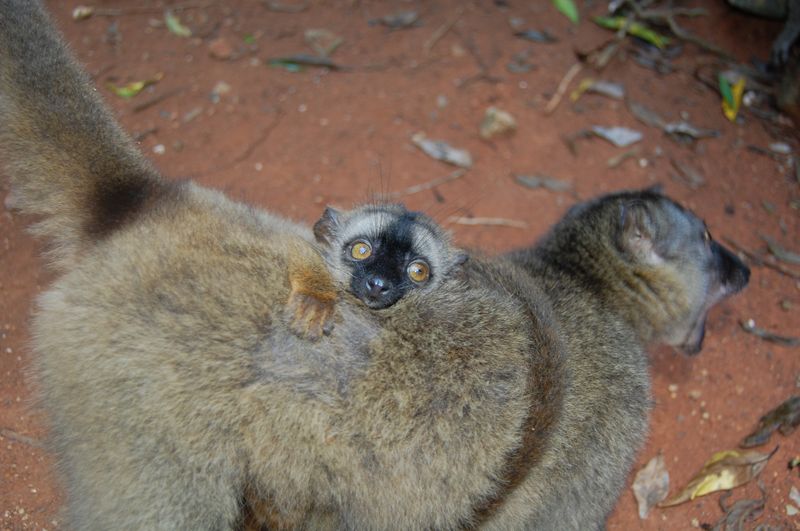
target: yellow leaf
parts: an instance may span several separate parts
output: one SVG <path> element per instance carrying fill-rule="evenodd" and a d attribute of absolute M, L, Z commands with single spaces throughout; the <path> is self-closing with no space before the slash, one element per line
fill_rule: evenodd
<path fill-rule="evenodd" d="M 733 122 L 736 118 L 740 109 L 745 85 L 745 78 L 741 77 L 731 88 L 732 103 L 723 98 L 722 104 L 723 112 L 727 119 Z"/>
<path fill-rule="evenodd" d="M 691 494 L 691 499 L 711 493 L 720 490 L 728 490 L 737 486 L 736 482 L 736 478 L 729 470 L 723 470 L 717 475 L 713 474 L 708 476 L 695 488 Z"/>
<path fill-rule="evenodd" d="M 766 465 L 768 460 L 774 453 L 764 454 L 753 451 L 744 451 L 728 450 L 715 453 L 704 465 L 700 471 L 691 478 L 686 486 L 678 493 L 669 499 L 659 504 L 660 507 L 667 507 L 677 505 L 704 495 L 721 490 L 728 490 L 747 483 L 758 475 Z"/>
<path fill-rule="evenodd" d="M 595 82 L 595 80 L 591 78 L 584 78 L 580 83 L 578 87 L 572 92 L 570 96 L 570 100 L 574 102 L 578 100 Z"/>
<path fill-rule="evenodd" d="M 107 83 L 106 85 L 108 89 L 118 96 L 124 99 L 130 99 L 137 95 L 146 87 L 157 82 L 163 78 L 163 73 L 158 73 L 152 78 L 144 80 L 136 81 L 120 86 L 115 85 L 111 83 Z"/>

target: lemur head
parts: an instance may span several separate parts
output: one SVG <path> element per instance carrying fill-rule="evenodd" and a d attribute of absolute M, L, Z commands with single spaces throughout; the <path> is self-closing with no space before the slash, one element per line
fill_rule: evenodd
<path fill-rule="evenodd" d="M 370 308 L 381 309 L 390 307 L 408 293 L 429 291 L 439 284 L 453 269 L 466 261 L 467 255 L 452 245 L 448 234 L 431 219 L 422 213 L 408 211 L 403 205 L 390 204 L 363 206 L 350 211 L 342 212 L 329 207 L 313 227 L 316 240 L 328 251 L 326 257 L 331 273 L 337 282 L 349 287 L 350 291 Z"/>

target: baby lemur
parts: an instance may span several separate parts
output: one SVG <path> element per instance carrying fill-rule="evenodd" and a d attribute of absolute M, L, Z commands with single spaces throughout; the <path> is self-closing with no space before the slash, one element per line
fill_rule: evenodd
<path fill-rule="evenodd" d="M 389 204 L 369 204 L 348 212 L 342 212 L 329 207 L 313 227 L 314 234 L 326 261 L 326 269 L 316 266 L 310 270 L 307 263 L 297 263 L 289 268 L 291 291 L 287 305 L 290 316 L 290 326 L 299 336 L 314 339 L 330 333 L 334 325 L 334 304 L 337 297 L 335 282 L 347 293 L 354 296 L 370 308 L 378 310 L 388 308 L 407 295 L 419 297 L 433 289 L 453 270 L 467 260 L 467 255 L 451 246 L 449 235 L 424 213 L 407 211 L 403 205 Z"/>
<path fill-rule="evenodd" d="M 617 193 L 575 206 L 538 245 L 493 258 L 457 250 L 431 220 L 394 206 L 325 214 L 314 230 L 236 202 L 193 183 L 164 180 L 121 130 L 75 63 L 37 0 L 0 0 L 0 152 L 17 206 L 41 219 L 34 230 L 50 243 L 49 258 L 61 276 L 39 297 L 33 323 L 34 369 L 68 500 L 64 517 L 70 529 L 395 529 L 599 529 L 614 505 L 646 431 L 649 391 L 645 346 L 662 341 L 692 353 L 700 349 L 708 308 L 747 284 L 748 269 L 710 237 L 701 220 L 655 190 Z"/>
<path fill-rule="evenodd" d="M 343 213 L 328 207 L 322 217 L 314 226 L 315 238 L 323 246 L 331 276 L 343 285 L 347 285 L 353 294 L 371 309 L 382 309 L 391 306 L 407 293 L 424 294 L 435 288 L 453 268 L 466 261 L 467 255 L 452 246 L 448 235 L 432 220 L 420 212 L 410 212 L 400 205 L 367 205 L 350 212 Z"/>

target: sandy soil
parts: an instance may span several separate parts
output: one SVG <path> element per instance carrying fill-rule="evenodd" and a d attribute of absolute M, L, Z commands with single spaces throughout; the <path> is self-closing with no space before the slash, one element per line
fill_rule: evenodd
<path fill-rule="evenodd" d="M 718 130 L 721 136 L 683 145 L 637 121 L 622 102 L 590 94 L 573 104 L 567 97 L 551 115 L 543 110 L 578 53 L 593 50 L 613 36 L 587 20 L 589 14 L 603 14 L 603 1 L 583 8 L 584 21 L 574 27 L 545 1 L 398 1 L 314 0 L 300 13 L 276 12 L 255 1 L 194 1 L 175 12 L 195 36 L 186 39 L 168 32 L 163 23 L 164 2 L 97 1 L 105 12 L 78 22 L 70 16 L 77 2 L 48 2 L 62 30 L 129 132 L 142 136 L 141 147 L 169 177 L 194 179 L 250 203 L 312 223 L 326 204 L 347 206 L 450 174 L 454 169 L 428 157 L 410 143 L 411 134 L 422 132 L 471 151 L 475 166 L 460 179 L 402 198 L 411 208 L 426 210 L 451 229 L 461 244 L 499 252 L 534 241 L 575 201 L 622 188 L 663 184 L 667 192 L 700 214 L 718 239 L 730 238 L 755 253 L 766 249 L 759 235 L 766 234 L 796 251 L 800 248 L 800 189 L 785 156 L 767 156 L 751 149 L 782 140 L 800 153 L 796 128 L 770 126 L 747 111 L 733 124 L 723 117 L 718 96 L 692 76 L 696 66 L 714 58 L 686 45 L 669 75 L 658 74 L 633 62 L 630 40 L 602 73 L 583 70 L 569 88 L 587 76 L 623 83 L 629 98 L 673 121 L 683 118 L 700 127 Z M 738 322 L 753 318 L 760 327 L 785 335 L 800 335 L 800 282 L 773 269 L 755 266 L 748 290 L 711 312 L 704 351 L 693 359 L 662 347 L 651 350 L 654 402 L 650 440 L 640 454 L 636 470 L 657 454 L 663 454 L 674 492 L 716 451 L 735 448 L 763 413 L 799 391 L 800 349 L 771 344 L 744 332 Z M 32 391 L 25 374 L 30 361 L 28 319 L 36 296 L 51 279 L 39 257 L 40 245 L 23 231 L 29 220 L 0 207 L 0 529 L 58 529 L 61 495 L 51 457 L 40 448 L 46 432 L 43 416 L 32 408 Z M 709 9 L 711 15 L 685 23 L 688 28 L 727 49 L 738 59 L 765 58 L 781 24 L 730 12 L 721 0 L 691 2 Z M 627 488 L 609 522 L 609 529 L 683 529 L 716 522 L 722 514 L 717 493 L 671 509 L 654 509 L 645 521 L 639 519 L 632 491 Z M 798 472 L 787 469 L 789 460 L 800 453 L 800 439 L 776 434 L 763 451 L 780 446 L 760 477 L 767 492 L 766 510 L 757 522 L 784 528 L 798 528 L 800 517 L 787 515 L 790 487 L 800 487 Z M 331 57 L 344 71 L 311 67 L 297 73 L 265 65 L 265 59 L 312 50 L 304 42 L 305 29 L 326 28 L 345 40 Z M 645 133 L 634 157 L 611 169 L 608 160 L 626 151 L 598 138 L 578 140 L 573 155 L 563 138 L 594 125 L 625 125 Z M 516 133 L 486 141 L 478 136 L 478 124 L 489 105 L 511 112 L 518 123 Z M 128 102 L 111 94 L 104 85 L 152 78 L 161 72 L 164 78 Z M 514 181 L 514 174 L 543 174 L 572 184 L 568 192 L 524 188 Z M 368 21 L 403 10 L 419 10 L 419 25 L 395 31 Z M 515 37 L 508 20 L 517 17 L 525 29 L 547 29 L 560 40 L 552 44 L 536 44 Z M 447 221 L 452 216 L 507 218 L 525 227 L 460 225 Z M 695 190 L 676 177 L 672 159 L 693 166 L 706 181 Z M 533 70 L 514 74 L 506 67 L 515 54 L 527 51 Z M 731 501 L 760 496 L 753 483 L 734 491 Z M 454 24 L 434 42 L 438 29 Z"/>

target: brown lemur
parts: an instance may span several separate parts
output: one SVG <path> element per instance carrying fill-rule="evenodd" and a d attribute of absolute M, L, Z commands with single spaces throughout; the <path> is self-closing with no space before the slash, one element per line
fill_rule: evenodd
<path fill-rule="evenodd" d="M 276 529 L 515 529 L 599 529 L 614 505 L 645 433 L 650 398 L 645 346 L 662 341 L 693 353 L 699 349 L 709 307 L 746 285 L 748 271 L 734 256 L 714 242 L 700 219 L 655 191 L 623 192 L 578 205 L 536 246 L 494 258 L 472 253 L 467 261 L 430 220 L 388 206 L 389 217 L 406 218 L 408 229 L 431 228 L 432 249 L 393 260 L 395 273 L 425 277 L 417 258 L 424 255 L 430 283 L 410 284 L 383 299 L 387 278 L 353 289 L 341 252 L 370 253 L 347 238 L 377 237 L 373 232 L 350 231 L 369 216 L 369 208 L 325 216 L 315 235 L 310 228 L 234 201 L 193 183 L 164 180 L 123 133 L 67 50 L 38 1 L 0 0 L 0 155 L 18 207 L 41 218 L 34 231 L 50 243 L 49 259 L 60 275 L 38 299 L 33 323 L 34 371 L 66 494 L 65 524 L 72 529 L 232 529 L 261 526 Z M 385 242 L 368 241 L 373 252 Z"/>

